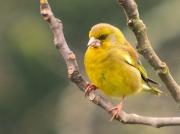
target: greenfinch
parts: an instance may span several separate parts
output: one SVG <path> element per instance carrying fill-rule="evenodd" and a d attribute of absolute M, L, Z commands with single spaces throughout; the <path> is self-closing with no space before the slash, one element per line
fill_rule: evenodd
<path fill-rule="evenodd" d="M 139 59 L 138 54 L 136 51 L 126 39 L 121 31 L 116 27 L 109 24 L 104 23 L 100 23 L 93 26 L 89 33 L 89 38 L 88 47 L 85 54 L 84 59 L 84 63 L 86 72 L 89 78 L 92 83 L 87 86 L 85 93 L 86 94 L 97 88 L 101 90 L 108 96 L 117 97 L 121 98 L 121 102 L 116 106 L 109 110 L 113 112 L 111 120 L 119 116 L 121 112 L 123 99 L 127 96 L 134 94 L 143 90 L 145 91 L 149 91 L 157 95 L 161 94 L 161 91 L 150 85 L 150 83 L 158 84 L 156 82 L 149 78 Z"/>

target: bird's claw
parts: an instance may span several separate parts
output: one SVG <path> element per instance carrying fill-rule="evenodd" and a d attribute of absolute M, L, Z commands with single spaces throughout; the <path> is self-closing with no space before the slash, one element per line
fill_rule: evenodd
<path fill-rule="evenodd" d="M 117 104 L 119 105 L 115 106 L 108 111 L 111 112 L 112 112 L 112 116 L 110 120 L 111 121 L 114 119 L 118 118 L 121 113 L 122 109 L 122 105 L 121 104 Z"/>
<path fill-rule="evenodd" d="M 95 85 L 91 84 L 87 84 L 85 90 L 85 97 L 89 95 L 91 91 L 96 90 L 97 87 Z"/>

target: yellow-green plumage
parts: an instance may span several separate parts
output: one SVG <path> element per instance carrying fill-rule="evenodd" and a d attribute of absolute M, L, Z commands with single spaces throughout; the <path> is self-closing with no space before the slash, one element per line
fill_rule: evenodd
<path fill-rule="evenodd" d="M 127 96 L 137 92 L 140 91 L 145 88 L 150 91 L 153 90 L 155 94 L 160 92 L 158 90 L 154 89 L 153 89 L 148 85 L 148 81 L 153 81 L 148 78 L 145 70 L 139 62 L 138 59 L 138 55 L 135 50 L 128 42 L 123 35 L 120 30 L 109 24 L 101 23 L 92 27 L 92 28 L 89 34 L 90 39 L 92 38 L 96 40 L 101 45 L 97 46 L 95 41 L 95 45 L 91 44 L 90 45 L 87 50 L 85 54 L 84 61 L 86 71 L 89 78 L 95 86 L 96 86 L 100 89 L 106 94 L 114 97 Z"/>

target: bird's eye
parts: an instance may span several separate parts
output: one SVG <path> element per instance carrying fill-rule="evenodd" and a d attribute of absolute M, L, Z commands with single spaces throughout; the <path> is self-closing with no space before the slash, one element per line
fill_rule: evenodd
<path fill-rule="evenodd" d="M 105 34 L 101 35 L 97 38 L 100 40 L 102 40 L 106 39 L 107 35 Z"/>

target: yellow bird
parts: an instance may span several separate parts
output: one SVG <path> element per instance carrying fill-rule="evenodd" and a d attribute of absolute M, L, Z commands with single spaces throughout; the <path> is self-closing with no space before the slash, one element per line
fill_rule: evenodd
<path fill-rule="evenodd" d="M 84 59 L 85 69 L 90 80 L 91 80 L 92 84 L 89 84 L 86 89 L 85 94 L 86 95 L 93 90 L 97 88 L 101 89 L 106 95 L 114 97 L 118 97 L 122 99 L 120 103 L 116 106 L 109 110 L 113 112 L 111 120 L 115 118 L 120 114 L 122 107 L 122 102 L 125 97 L 133 94 L 138 92 L 142 90 L 149 91 L 157 95 L 161 94 L 161 91 L 151 86 L 150 83 L 158 84 L 156 82 L 148 78 L 147 74 L 145 70 L 141 64 L 138 57 L 138 53 L 136 51 L 126 39 L 121 31 L 117 28 L 109 24 L 104 23 L 100 23 L 92 27 L 89 33 L 89 37 L 90 39 L 88 43 L 88 47 Z"/>

